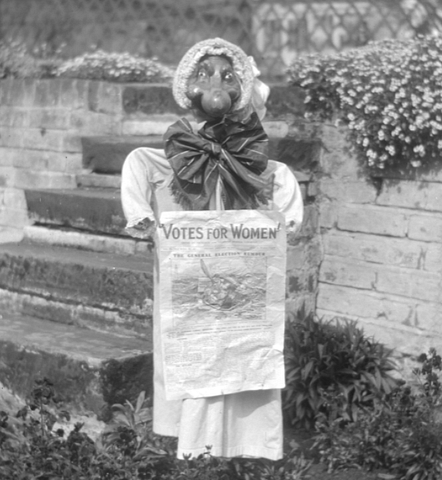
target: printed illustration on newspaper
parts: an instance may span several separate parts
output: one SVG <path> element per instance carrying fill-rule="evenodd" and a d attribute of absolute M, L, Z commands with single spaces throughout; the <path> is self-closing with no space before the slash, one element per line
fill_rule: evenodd
<path fill-rule="evenodd" d="M 284 219 L 280 213 L 267 211 L 235 211 L 204 211 L 166 212 L 162 214 L 158 238 L 160 262 L 160 324 L 167 399 L 197 398 L 235 393 L 243 391 L 284 388 L 283 342 L 285 309 L 286 237 Z"/>

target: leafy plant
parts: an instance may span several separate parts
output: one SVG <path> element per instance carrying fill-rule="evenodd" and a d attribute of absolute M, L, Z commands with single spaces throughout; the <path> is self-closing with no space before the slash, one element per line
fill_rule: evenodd
<path fill-rule="evenodd" d="M 369 43 L 366 47 L 346 51 L 332 55 L 314 55 L 300 56 L 289 68 L 290 83 L 306 90 L 306 110 L 307 116 L 324 120 L 338 119 L 348 126 L 350 143 L 366 165 L 379 168 L 392 167 L 408 170 L 428 164 L 433 159 L 439 159 L 442 152 L 442 95 L 440 87 L 442 80 L 442 36 L 416 38 L 402 41 L 390 40 Z"/>
<path fill-rule="evenodd" d="M 289 322 L 286 331 L 285 353 L 286 373 L 286 387 L 283 392 L 283 409 L 289 421 L 293 424 L 312 428 L 318 415 L 322 414 L 332 420 L 338 418 L 349 420 L 356 419 L 361 408 L 372 406 L 379 396 L 390 393 L 397 384 L 390 374 L 394 368 L 391 350 L 386 349 L 383 345 L 366 336 L 354 322 L 335 323 L 316 320 L 309 314 L 299 322 L 293 321 Z"/>
<path fill-rule="evenodd" d="M 99 450 L 107 456 L 119 459 L 120 464 L 130 463 L 132 467 L 136 466 L 141 478 L 158 478 L 174 469 L 176 450 L 176 440 L 170 438 L 155 436 L 152 431 L 152 422 L 151 407 L 148 406 L 150 399 L 146 399 L 145 392 L 141 392 L 135 405 L 127 400 L 124 405 L 120 404 L 113 405 L 113 419 L 106 427 L 99 440 Z"/>
<path fill-rule="evenodd" d="M 70 420 L 70 415 L 66 410 L 62 410 L 58 408 L 60 400 L 56 394 L 53 383 L 46 378 L 35 380 L 35 385 L 30 395 L 28 406 L 31 411 L 36 411 L 39 416 L 39 423 L 42 430 L 42 435 L 48 435 L 57 420 L 63 418 Z M 26 408 L 21 410 L 20 414 L 24 419 L 27 413 Z"/>
<path fill-rule="evenodd" d="M 423 363 L 422 367 L 414 370 L 417 381 L 415 385 L 400 384 L 391 394 L 386 395 L 383 402 L 376 402 L 373 409 L 364 409 L 354 422 L 347 422 L 342 419 L 330 421 L 323 415 L 317 422 L 318 435 L 314 446 L 319 450 L 322 461 L 327 463 L 330 471 L 355 466 L 369 469 L 382 468 L 397 475 L 400 480 L 436 480 L 442 477 L 442 420 L 439 414 L 441 403 L 441 385 L 439 375 L 435 372 L 441 370 L 441 358 L 433 348 L 428 355 L 424 354 L 419 358 Z"/>
<path fill-rule="evenodd" d="M 431 348 L 428 355 L 424 353 L 419 356 L 418 361 L 422 363 L 422 368 L 414 368 L 413 372 L 417 380 L 422 397 L 427 403 L 429 408 L 433 411 L 441 407 L 442 395 L 442 385 L 438 372 L 442 371 L 442 357 L 438 354 L 434 348 Z"/>
<path fill-rule="evenodd" d="M 150 399 L 142 392 L 134 405 L 128 401 L 113 406 L 113 418 L 95 443 L 82 430 L 83 424 L 77 423 L 66 439 L 63 429 L 53 431 L 54 421 L 44 412 L 51 408 L 54 415 L 58 417 L 60 404 L 54 386 L 48 379 L 42 379 L 37 382 L 26 407 L 19 411 L 16 418 L 12 418 L 4 412 L 0 412 L 0 478 L 27 480 L 35 479 L 62 480 L 227 480 L 300 480 L 309 467 L 311 463 L 293 452 L 277 462 L 265 460 L 215 458 L 210 453 L 210 445 L 205 452 L 197 457 L 188 457 L 183 460 L 176 459 L 176 439 L 157 436 L 152 431 Z"/>

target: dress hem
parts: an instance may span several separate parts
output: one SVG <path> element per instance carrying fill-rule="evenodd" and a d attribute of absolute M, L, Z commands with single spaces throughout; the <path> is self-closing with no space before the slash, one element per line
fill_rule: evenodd
<path fill-rule="evenodd" d="M 213 447 L 210 448 L 210 455 L 215 457 L 232 458 L 236 457 L 247 458 L 265 458 L 274 461 L 282 459 L 283 455 L 282 448 L 275 449 L 269 448 L 264 448 L 261 446 L 248 446 L 244 445 L 225 449 Z M 201 448 L 188 449 L 182 448 L 177 450 L 177 458 L 182 459 L 186 456 L 190 455 L 194 458 L 208 451 L 207 447 L 199 447 Z"/>

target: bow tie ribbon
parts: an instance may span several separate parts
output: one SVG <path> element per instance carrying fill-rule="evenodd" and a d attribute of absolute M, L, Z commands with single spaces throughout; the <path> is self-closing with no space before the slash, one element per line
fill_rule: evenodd
<path fill-rule="evenodd" d="M 171 188 L 176 201 L 186 210 L 207 210 L 219 182 L 221 189 L 221 196 L 225 209 L 253 209 L 268 202 L 270 195 L 268 181 L 259 176 L 266 169 L 268 160 L 267 154 L 268 138 L 256 113 L 252 113 L 248 121 L 243 123 L 225 118 L 221 121 L 207 123 L 195 134 L 187 119 L 180 119 L 168 129 L 164 137 L 166 156 L 174 172 Z"/>

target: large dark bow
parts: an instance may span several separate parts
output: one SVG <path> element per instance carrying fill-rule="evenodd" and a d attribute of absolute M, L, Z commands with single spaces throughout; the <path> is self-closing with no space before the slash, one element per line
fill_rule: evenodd
<path fill-rule="evenodd" d="M 196 134 L 186 119 L 180 119 L 168 129 L 164 137 L 166 155 L 174 173 L 171 189 L 176 201 L 187 210 L 205 210 L 209 208 L 210 199 L 214 193 L 219 179 L 221 186 L 221 194 L 225 209 L 255 209 L 261 204 L 267 204 L 270 194 L 268 184 L 260 175 L 266 168 L 268 159 L 267 154 L 268 138 L 257 115 L 254 112 L 245 124 L 225 118 L 215 123 L 206 123 Z"/>

